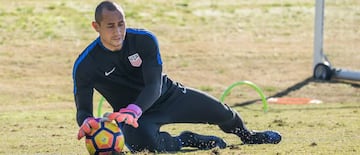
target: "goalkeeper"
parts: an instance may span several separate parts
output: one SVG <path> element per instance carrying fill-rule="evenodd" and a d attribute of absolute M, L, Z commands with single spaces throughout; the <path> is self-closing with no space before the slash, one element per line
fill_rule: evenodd
<path fill-rule="evenodd" d="M 224 140 L 216 136 L 208 135 L 203 135 L 186 130 L 175 137 L 166 132 L 160 132 L 160 127 L 165 124 L 178 123 L 205 123 L 217 125 L 223 132 L 237 135 L 244 144 L 278 144 L 281 140 L 281 135 L 275 131 L 268 131 L 256 132 L 246 128 L 242 119 L 236 111 L 220 102 L 215 98 L 201 91 L 185 86 L 171 79 L 162 72 L 162 62 L 158 42 L 154 34 L 146 30 L 141 29 L 127 28 L 123 9 L 115 3 L 110 1 L 103 1 L 95 9 L 95 20 L 92 25 L 99 35 L 79 56 L 75 62 L 73 69 L 74 97 L 76 105 L 76 117 L 79 127 L 78 140 L 87 135 L 94 128 L 93 103 L 93 96 L 94 90 L 98 91 L 108 102 L 113 107 L 113 112 L 108 116 L 110 120 L 114 120 L 118 122 L 125 137 L 125 142 L 128 148 L 134 152 L 146 150 L 156 152 L 169 152 L 178 151 L 183 147 L 194 147 L 200 149 L 225 148 L 226 144 Z"/>

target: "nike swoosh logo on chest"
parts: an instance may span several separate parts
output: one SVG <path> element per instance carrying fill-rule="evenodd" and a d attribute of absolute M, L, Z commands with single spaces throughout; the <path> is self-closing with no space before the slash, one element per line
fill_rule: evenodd
<path fill-rule="evenodd" d="M 106 72 L 104 72 L 105 76 L 108 76 L 115 71 L 116 67 L 113 67 L 110 71 Z"/>

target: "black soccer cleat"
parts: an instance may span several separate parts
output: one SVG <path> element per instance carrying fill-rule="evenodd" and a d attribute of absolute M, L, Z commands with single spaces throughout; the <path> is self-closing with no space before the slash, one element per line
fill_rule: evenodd
<path fill-rule="evenodd" d="M 282 137 L 281 137 L 280 133 L 279 133 L 275 131 L 265 131 L 261 132 L 252 132 L 250 136 L 242 137 L 241 140 L 242 140 L 244 144 L 277 144 L 281 141 Z"/>
<path fill-rule="evenodd" d="M 181 142 L 183 147 L 196 147 L 201 150 L 208 150 L 217 147 L 222 148 L 220 149 L 226 148 L 226 142 L 222 139 L 218 137 L 214 136 L 209 136 L 201 135 L 188 131 L 184 131 L 177 137 L 179 138 Z"/>

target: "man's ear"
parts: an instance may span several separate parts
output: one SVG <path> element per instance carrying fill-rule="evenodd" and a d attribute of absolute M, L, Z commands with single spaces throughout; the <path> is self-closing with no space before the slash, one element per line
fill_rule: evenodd
<path fill-rule="evenodd" d="M 98 32 L 100 31 L 100 26 L 97 22 L 93 21 L 92 23 L 92 27 Z"/>

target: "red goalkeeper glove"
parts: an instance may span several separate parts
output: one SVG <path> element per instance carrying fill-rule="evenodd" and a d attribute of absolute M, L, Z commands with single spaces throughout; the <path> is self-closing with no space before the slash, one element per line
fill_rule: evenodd
<path fill-rule="evenodd" d="M 85 119 L 78 132 L 78 137 L 77 137 L 79 141 L 82 137 L 83 137 L 90 134 L 92 130 L 95 130 L 99 128 L 100 127 L 99 123 L 100 119 L 98 117 L 97 119 L 93 117 L 89 117 Z"/>
<path fill-rule="evenodd" d="M 119 112 L 115 112 L 108 115 L 107 117 L 109 121 L 116 120 L 118 123 L 123 122 L 134 127 L 135 128 L 137 128 L 139 125 L 137 121 L 140 116 L 142 115 L 142 111 L 140 107 L 134 104 L 130 104 L 125 108 L 120 109 Z"/>

